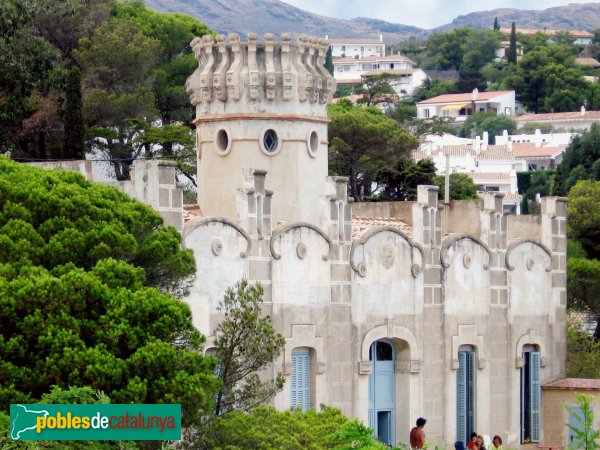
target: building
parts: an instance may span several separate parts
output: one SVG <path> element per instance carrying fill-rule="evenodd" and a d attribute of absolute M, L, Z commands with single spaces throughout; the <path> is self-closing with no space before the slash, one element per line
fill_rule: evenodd
<path fill-rule="evenodd" d="M 559 33 L 569 33 L 573 38 L 573 44 L 583 46 L 591 44 L 593 39 L 593 33 L 581 30 L 559 30 L 537 29 L 533 29 L 517 28 L 516 30 L 517 34 L 533 35 L 539 33 L 548 36 L 548 43 L 555 43 L 555 36 Z M 512 30 L 509 28 L 501 28 L 500 30 L 503 34 L 510 35 Z"/>
<path fill-rule="evenodd" d="M 600 429 L 600 379 L 561 378 L 542 385 L 542 394 L 543 402 L 542 417 L 547 429 L 545 437 L 546 442 L 554 447 L 585 448 L 573 432 L 567 425 L 581 427 L 582 412 L 576 401 L 576 393 L 587 394 L 592 397 L 591 406 L 594 412 L 594 421 L 591 425 L 596 430 Z"/>
<path fill-rule="evenodd" d="M 510 41 L 505 40 L 500 42 L 498 47 L 496 51 L 495 61 L 507 61 L 510 47 Z M 520 58 L 523 54 L 523 45 L 519 42 L 517 42 L 516 45 L 517 58 Z"/>
<path fill-rule="evenodd" d="M 446 94 L 435 97 L 416 103 L 417 109 L 417 118 L 425 119 L 436 116 L 451 117 L 457 122 L 464 121 L 475 112 L 493 112 L 510 116 L 514 115 L 515 111 L 515 91 L 499 91 L 479 92 L 476 88 L 472 93 L 450 94 Z"/>
<path fill-rule="evenodd" d="M 362 38 L 358 39 L 337 39 L 326 36 L 326 40 L 332 50 L 332 58 L 342 58 L 346 57 L 353 58 L 363 58 L 371 56 L 385 56 L 385 44 L 383 40 L 383 36 L 380 34 L 379 39 Z"/>
<path fill-rule="evenodd" d="M 566 235 L 566 199 L 550 197 L 542 199 L 541 217 L 506 216 L 503 211 L 501 193 L 488 193 L 482 201 L 439 204 L 437 186 L 420 186 L 416 203 L 356 204 L 347 195 L 347 178 L 328 176 L 327 106 L 334 89 L 334 81 L 321 64 L 328 42 L 301 37 L 293 43 L 287 33 L 278 42 L 268 33 L 261 42 L 251 33 L 248 42 L 240 42 L 238 35 L 206 37 L 192 41 L 199 67 L 185 85 L 197 110 L 198 196 L 202 215 L 189 220 L 184 227 L 184 245 L 193 250 L 197 260 L 197 279 L 187 300 L 192 310 L 194 323 L 208 338 L 209 352 L 213 332 L 220 318 L 216 307 L 226 289 L 244 277 L 265 287 L 264 308 L 286 340 L 284 352 L 267 373 L 283 372 L 288 381 L 273 402 L 278 408 L 315 407 L 322 403 L 341 408 L 345 414 L 365 420 L 388 445 L 407 441 L 410 428 L 419 416 L 426 417 L 428 442 L 441 444 L 467 439 L 471 430 L 501 435 L 507 447 L 515 447 L 526 441 L 543 442 L 545 430 L 540 413 L 540 384 L 564 375 L 566 348 L 566 294 L 565 287 Z"/>
<path fill-rule="evenodd" d="M 600 123 L 600 111 L 588 111 L 582 106 L 581 111 L 554 113 L 525 114 L 514 118 L 518 128 L 528 123 L 547 124 L 552 125 L 555 130 L 578 131 L 589 130 L 594 123 Z"/>

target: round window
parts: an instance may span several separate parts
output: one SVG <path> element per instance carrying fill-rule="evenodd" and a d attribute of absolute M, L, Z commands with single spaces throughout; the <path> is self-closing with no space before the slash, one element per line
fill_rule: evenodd
<path fill-rule="evenodd" d="M 231 147 L 231 141 L 229 133 L 226 129 L 219 129 L 215 137 L 215 141 L 216 149 L 219 154 L 224 155 L 230 151 Z"/>
<path fill-rule="evenodd" d="M 316 131 L 313 131 L 309 133 L 307 141 L 307 148 L 310 155 L 310 156 L 315 157 L 319 146 L 319 139 L 318 135 Z"/>
<path fill-rule="evenodd" d="M 266 155 L 272 156 L 278 153 L 281 147 L 281 141 L 274 129 L 268 128 L 261 131 L 260 144 L 261 149 Z"/>
<path fill-rule="evenodd" d="M 263 144 L 266 151 L 272 153 L 276 151 L 278 146 L 278 139 L 277 135 L 275 131 L 271 129 L 268 129 L 265 133 L 263 137 Z"/>

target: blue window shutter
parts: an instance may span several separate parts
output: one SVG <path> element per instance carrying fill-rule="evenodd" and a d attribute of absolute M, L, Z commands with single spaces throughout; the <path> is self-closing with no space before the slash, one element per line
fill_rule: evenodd
<path fill-rule="evenodd" d="M 467 424 L 467 400 L 466 396 L 467 390 L 467 366 L 468 352 L 459 350 L 458 355 L 459 366 L 457 372 L 457 415 L 456 419 L 457 427 L 457 440 L 463 442 L 466 446 Z"/>
<path fill-rule="evenodd" d="M 310 400 L 310 386 L 311 382 L 310 363 L 310 352 L 292 352 L 292 364 L 291 387 L 291 406 L 300 408 L 304 411 L 311 407 Z"/>
<path fill-rule="evenodd" d="M 531 442 L 539 442 L 540 438 L 540 426 L 541 404 L 540 364 L 541 357 L 540 352 L 531 352 L 530 363 L 530 395 L 531 417 Z"/>

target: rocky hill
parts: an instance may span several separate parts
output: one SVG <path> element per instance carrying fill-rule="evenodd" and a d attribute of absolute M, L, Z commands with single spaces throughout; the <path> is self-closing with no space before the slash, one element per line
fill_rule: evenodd
<path fill-rule="evenodd" d="M 412 36 L 423 37 L 431 32 L 467 26 L 482 28 L 492 27 L 495 16 L 502 27 L 508 28 L 513 20 L 521 28 L 576 29 L 591 31 L 600 27 L 600 3 L 572 4 L 540 10 L 495 9 L 490 11 L 476 12 L 457 17 L 451 23 L 432 30 L 427 30 L 409 25 L 397 24 L 375 19 L 361 18 L 346 20 L 322 16 L 305 11 L 278 0 L 145 0 L 147 6 L 159 11 L 187 13 L 206 23 L 212 29 L 224 33 L 237 32 L 244 36 L 249 32 L 254 31 L 260 34 L 271 32 L 278 34 L 288 31 L 298 34 L 307 34 L 324 37 L 345 38 L 378 38 L 381 33 L 386 43 L 395 43 Z"/>

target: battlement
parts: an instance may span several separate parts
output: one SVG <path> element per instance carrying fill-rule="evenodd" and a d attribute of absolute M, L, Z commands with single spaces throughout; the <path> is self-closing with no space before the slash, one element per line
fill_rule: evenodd
<path fill-rule="evenodd" d="M 199 66 L 186 82 L 186 90 L 193 104 L 197 107 L 197 116 L 225 114 L 238 112 L 275 113 L 291 113 L 327 117 L 326 105 L 333 95 L 335 88 L 335 81 L 323 64 L 328 44 L 326 40 L 302 35 L 292 42 L 291 33 L 282 33 L 280 42 L 276 42 L 274 33 L 264 34 L 264 40 L 259 43 L 257 33 L 248 33 L 248 42 L 241 42 L 239 34 L 232 33 L 227 36 L 222 35 L 212 36 L 208 35 L 192 40 L 191 45 Z"/>

